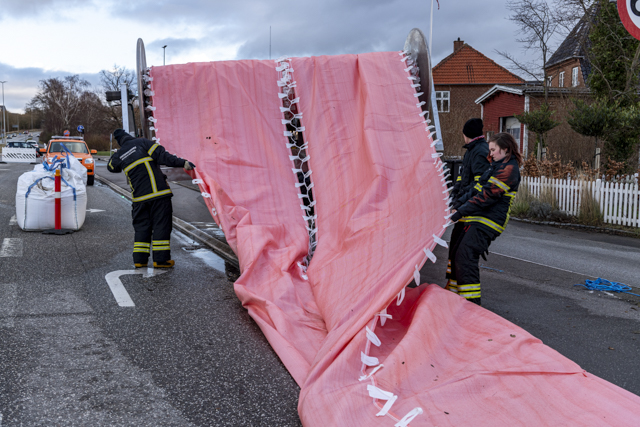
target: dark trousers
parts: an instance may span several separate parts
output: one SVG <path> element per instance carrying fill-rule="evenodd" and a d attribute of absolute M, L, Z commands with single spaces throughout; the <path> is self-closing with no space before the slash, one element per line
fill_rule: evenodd
<path fill-rule="evenodd" d="M 135 232 L 133 255 L 134 263 L 147 264 L 151 250 L 153 253 L 153 261 L 157 263 L 163 263 L 171 259 L 170 248 L 170 236 L 172 229 L 172 205 L 170 196 L 146 201 L 133 203 L 132 210 L 133 225 Z"/>
<path fill-rule="evenodd" d="M 482 227 L 481 225 L 472 223 L 462 223 L 458 222 L 453 230 L 456 232 L 455 239 L 453 232 L 450 244 L 450 266 L 447 275 L 449 282 L 446 288 L 457 293 L 467 299 L 479 304 L 481 296 L 481 287 L 479 267 L 479 259 L 481 255 L 487 251 L 492 241 L 496 236 Z"/>

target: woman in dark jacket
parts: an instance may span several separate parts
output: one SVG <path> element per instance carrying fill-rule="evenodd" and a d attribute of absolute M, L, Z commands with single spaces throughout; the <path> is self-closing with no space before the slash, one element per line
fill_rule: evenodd
<path fill-rule="evenodd" d="M 455 222 L 464 223 L 464 233 L 454 244 L 451 251 L 455 254 L 452 258 L 452 272 L 457 285 L 457 293 L 480 306 L 481 298 L 481 289 L 479 273 L 479 257 L 487 251 L 491 242 L 504 231 L 509 218 L 509 212 L 520 182 L 519 166 L 523 163 L 515 139 L 509 133 L 497 133 L 489 139 L 489 156 L 492 161 L 491 164 L 474 187 L 458 199 L 458 208 L 451 218 Z"/>

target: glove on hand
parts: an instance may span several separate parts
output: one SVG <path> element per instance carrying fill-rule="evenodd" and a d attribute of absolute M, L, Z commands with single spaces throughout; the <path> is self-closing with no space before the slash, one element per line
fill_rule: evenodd
<path fill-rule="evenodd" d="M 454 223 L 458 221 L 462 218 L 462 216 L 459 212 L 455 212 L 453 216 L 449 219 Z"/>
<path fill-rule="evenodd" d="M 186 160 L 185 159 L 184 169 L 187 170 L 191 170 L 196 168 L 195 164 Z"/>

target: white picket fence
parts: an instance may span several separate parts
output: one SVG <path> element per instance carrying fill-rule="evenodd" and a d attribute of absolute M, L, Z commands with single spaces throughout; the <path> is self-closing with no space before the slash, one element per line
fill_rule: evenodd
<path fill-rule="evenodd" d="M 627 178 L 624 182 L 611 182 L 598 179 L 594 181 L 587 181 L 581 180 L 523 177 L 520 185 L 527 185 L 532 195 L 539 197 L 542 191 L 547 188 L 551 188 L 561 211 L 571 215 L 579 215 L 581 200 L 581 192 L 586 190 L 591 192 L 599 204 L 605 223 L 636 227 L 640 227 L 640 194 L 637 176 Z"/>

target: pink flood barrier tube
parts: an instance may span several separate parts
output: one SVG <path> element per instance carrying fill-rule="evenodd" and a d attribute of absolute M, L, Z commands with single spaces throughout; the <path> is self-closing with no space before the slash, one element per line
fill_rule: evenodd
<path fill-rule="evenodd" d="M 550 425 L 636 425 L 640 412 L 640 398 L 590 374 L 515 325 L 433 284 L 407 290 L 399 305 L 401 292 L 426 260 L 445 228 L 446 200 L 438 157 L 434 153 L 407 71 L 397 52 L 291 59 L 313 180 L 316 204 L 318 246 L 306 273 L 299 266 L 308 252 L 309 235 L 302 214 L 280 109 L 277 64 L 272 61 L 231 61 L 154 67 L 151 72 L 157 134 L 161 144 L 184 158 L 195 159 L 205 201 L 240 260 L 242 274 L 235 285 L 236 293 L 302 389 L 298 413 L 306 426 L 472 425 L 477 426 Z"/>

